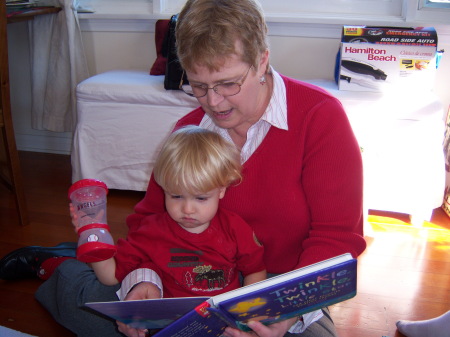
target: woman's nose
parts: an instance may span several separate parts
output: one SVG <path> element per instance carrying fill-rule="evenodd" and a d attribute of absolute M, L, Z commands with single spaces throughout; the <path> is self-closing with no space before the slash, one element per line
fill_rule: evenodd
<path fill-rule="evenodd" d="M 206 97 L 208 105 L 211 107 L 214 107 L 218 105 L 224 98 L 224 97 L 218 94 L 213 90 L 208 90 Z"/>

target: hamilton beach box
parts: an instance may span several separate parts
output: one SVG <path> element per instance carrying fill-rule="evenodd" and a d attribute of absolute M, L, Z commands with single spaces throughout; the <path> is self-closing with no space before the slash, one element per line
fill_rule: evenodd
<path fill-rule="evenodd" d="M 437 34 L 433 27 L 404 28 L 392 27 L 343 26 L 340 52 L 338 81 L 340 90 L 361 91 L 375 91 L 380 92 L 401 89 L 415 89 L 419 86 L 422 90 L 433 89 L 436 70 Z"/>

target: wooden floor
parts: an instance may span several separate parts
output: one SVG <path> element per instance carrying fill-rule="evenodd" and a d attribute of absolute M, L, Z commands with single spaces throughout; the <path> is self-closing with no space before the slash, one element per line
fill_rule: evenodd
<path fill-rule="evenodd" d="M 395 329 L 395 322 L 399 319 L 428 319 L 439 315 L 450 309 L 450 219 L 438 208 L 434 213 L 432 223 L 425 223 L 421 229 L 408 224 L 408 217 L 401 214 L 371 211 L 369 218 L 371 224 L 366 224 L 366 237 L 368 248 L 359 259 L 358 295 L 354 298 L 330 308 L 340 337 L 402 337 Z M 30 221 L 27 227 L 19 227 L 12 194 L 1 184 L 0 187 L 0 257 L 12 250 L 27 245 L 37 245 L 52 246 L 63 241 L 76 241 L 76 235 L 73 231 L 68 213 L 67 189 L 70 185 L 70 160 L 68 156 L 27 152 L 21 152 L 20 156 L 25 182 Z M 74 335 L 54 322 L 50 315 L 34 300 L 33 293 L 42 281 L 32 280 L 10 282 L 0 280 L 0 325 L 41 337 L 61 337 Z M 112 190 L 108 196 L 108 221 L 115 238 L 126 236 L 125 217 L 132 212 L 133 207 L 143 196 L 143 192 Z"/>

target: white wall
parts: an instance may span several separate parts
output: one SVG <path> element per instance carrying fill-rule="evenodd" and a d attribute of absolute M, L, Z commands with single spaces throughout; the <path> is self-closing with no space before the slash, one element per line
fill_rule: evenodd
<path fill-rule="evenodd" d="M 32 130 L 30 112 L 30 93 L 27 27 L 27 23 L 16 23 L 8 25 L 8 30 L 10 61 L 10 72 L 12 107 L 17 144 L 20 150 L 70 154 L 71 134 Z M 269 25 L 271 50 L 271 64 L 281 73 L 299 79 L 332 79 L 334 75 L 335 57 L 339 46 L 340 30 L 337 26 L 329 28 L 325 34 L 305 34 L 314 37 L 305 37 L 303 33 L 282 32 L 283 28 Z M 146 24 L 143 29 L 115 31 L 89 28 L 82 32 L 87 56 L 88 64 L 91 75 L 114 69 L 139 69 L 148 71 L 156 57 L 154 42 L 153 27 Z M 437 76 L 435 91 L 441 99 L 445 107 L 450 106 L 450 47 L 450 26 L 437 27 L 439 38 L 439 49 L 444 49 L 448 51 L 443 57 Z M 307 24 L 304 29 L 309 29 Z"/>
<path fill-rule="evenodd" d="M 156 57 L 156 53 L 153 32 L 84 32 L 82 36 L 86 51 L 89 70 L 91 75 L 101 73 L 109 70 L 120 69 L 144 69 L 149 71 L 152 64 Z"/>

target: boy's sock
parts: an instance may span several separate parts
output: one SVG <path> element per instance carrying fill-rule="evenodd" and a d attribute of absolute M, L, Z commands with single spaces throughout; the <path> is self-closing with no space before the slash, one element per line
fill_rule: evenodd
<path fill-rule="evenodd" d="M 438 317 L 432 319 L 420 321 L 413 321 L 401 320 L 396 323 L 398 330 L 403 334 L 408 337 L 450 337 L 450 311 Z"/>
<path fill-rule="evenodd" d="M 72 257 L 51 257 L 53 258 L 49 258 L 42 262 L 42 263 L 37 274 L 40 279 L 45 280 L 46 280 L 51 277 L 51 276 L 56 268 L 63 262 L 68 259 L 75 259 Z"/>

